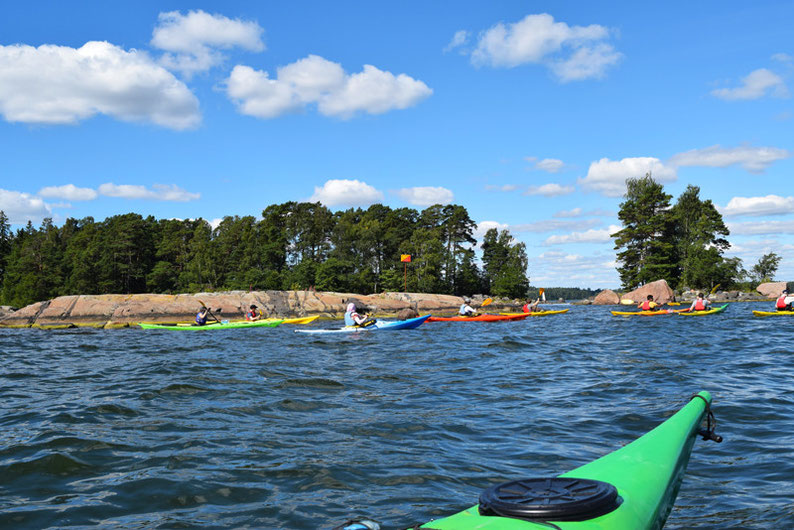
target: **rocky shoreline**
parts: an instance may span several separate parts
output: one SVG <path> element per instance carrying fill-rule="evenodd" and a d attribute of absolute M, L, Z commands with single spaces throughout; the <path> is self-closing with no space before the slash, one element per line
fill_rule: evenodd
<path fill-rule="evenodd" d="M 393 317 L 405 310 L 413 310 L 419 313 L 455 313 L 463 302 L 461 296 L 392 292 L 373 295 L 309 291 L 228 291 L 226 292 L 186 294 L 80 295 L 62 296 L 51 300 L 35 303 L 0 317 L 0 328 L 15 328 L 62 329 L 76 327 L 86 327 L 110 329 L 127 327 L 141 322 L 174 324 L 193 321 L 202 303 L 211 308 L 220 319 L 241 320 L 249 306 L 254 303 L 269 317 L 282 317 L 287 318 L 317 315 L 325 319 L 338 319 L 343 317 L 348 300 L 355 300 L 376 317 Z M 514 301 L 495 300 L 490 306 L 495 311 L 515 310 L 517 305 Z M 472 299 L 475 307 L 484 301 L 482 296 Z"/>

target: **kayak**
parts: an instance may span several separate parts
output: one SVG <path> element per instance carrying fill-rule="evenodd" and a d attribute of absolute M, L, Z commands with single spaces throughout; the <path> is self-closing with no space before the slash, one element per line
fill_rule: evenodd
<path fill-rule="evenodd" d="M 487 314 L 470 317 L 459 316 L 447 317 L 433 317 L 429 318 L 429 322 L 440 321 L 458 321 L 481 322 L 503 321 L 522 320 L 526 318 L 529 314 L 523 313 L 510 315 L 499 315 Z"/>
<path fill-rule="evenodd" d="M 754 316 L 759 316 L 763 317 L 768 316 L 794 316 L 794 311 L 760 311 L 754 310 L 753 313 Z"/>
<path fill-rule="evenodd" d="M 283 319 L 280 324 L 286 324 L 301 325 L 308 324 L 318 319 L 320 315 L 314 315 L 316 316 L 294 318 L 288 319 Z M 263 319 L 266 321 L 275 321 L 280 320 L 275 318 Z"/>
<path fill-rule="evenodd" d="M 617 316 L 659 316 L 673 314 L 682 312 L 682 310 L 674 310 L 668 309 L 670 310 L 648 311 L 611 311 L 612 315 Z"/>
<path fill-rule="evenodd" d="M 426 315 L 420 317 L 399 321 L 386 321 L 378 319 L 373 325 L 365 327 L 351 326 L 347 326 L 337 329 L 311 329 L 307 330 L 299 329 L 294 330 L 296 333 L 319 334 L 360 332 L 382 330 L 396 330 L 415 329 L 429 319 L 432 315 Z"/>
<path fill-rule="evenodd" d="M 721 313 L 727 308 L 728 304 L 724 304 L 724 305 L 707 310 L 699 311 L 683 312 L 677 313 L 681 316 L 700 316 Z"/>
<path fill-rule="evenodd" d="M 570 308 L 566 309 L 560 310 L 546 310 L 534 311 L 531 313 L 500 313 L 500 315 L 514 316 L 515 315 L 523 315 L 527 317 L 537 317 L 553 315 L 558 314 L 563 314 L 569 311 Z"/>
<path fill-rule="evenodd" d="M 695 396 L 675 414 L 651 431 L 629 444 L 592 462 L 556 477 L 522 479 L 491 486 L 482 492 L 477 505 L 451 516 L 429 522 L 419 527 L 441 530 L 523 530 L 556 528 L 562 530 L 587 529 L 606 529 L 625 530 L 662 528 L 672 508 L 697 435 L 719 442 L 721 438 L 713 433 L 710 412 L 711 395 L 704 391 Z M 709 430 L 699 432 L 701 421 L 709 418 Z"/>
<path fill-rule="evenodd" d="M 161 324 L 141 323 L 137 324 L 143 329 L 155 329 L 178 330 L 189 330 L 193 331 L 198 330 L 237 329 L 260 327 L 275 327 L 282 323 L 282 320 L 261 320 L 257 321 L 224 321 L 220 323 L 216 322 L 210 322 L 202 326 L 190 324 L 165 325 Z"/>

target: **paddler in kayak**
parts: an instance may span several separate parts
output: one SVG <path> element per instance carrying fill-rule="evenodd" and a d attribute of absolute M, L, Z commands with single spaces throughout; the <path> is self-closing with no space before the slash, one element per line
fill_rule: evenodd
<path fill-rule="evenodd" d="M 197 313 L 195 321 L 196 325 L 201 326 L 206 325 L 208 315 L 211 309 L 207 307 L 202 307 L 202 309 Z"/>
<path fill-rule="evenodd" d="M 704 311 L 709 309 L 711 305 L 710 300 L 706 299 L 703 294 L 699 292 L 696 298 L 693 302 L 687 312 L 696 311 Z"/>
<path fill-rule="evenodd" d="M 653 299 L 653 295 L 649 294 L 644 302 L 638 305 L 638 308 L 644 311 L 657 311 L 661 309 L 661 306 L 656 303 Z"/>
<path fill-rule="evenodd" d="M 365 327 L 375 324 L 376 320 L 371 318 L 366 314 L 360 314 L 357 312 L 357 308 L 355 304 L 351 302 L 347 306 L 344 318 L 346 326 Z"/>
<path fill-rule="evenodd" d="M 251 304 L 248 311 L 246 313 L 246 321 L 257 321 L 263 318 L 262 313 L 257 311 L 257 305 Z"/>
<path fill-rule="evenodd" d="M 522 308 L 523 313 L 531 313 L 537 311 L 538 306 L 540 301 L 540 297 L 533 302 L 531 300 L 527 300 L 527 303 L 524 304 Z"/>
<path fill-rule="evenodd" d="M 459 316 L 469 317 L 476 316 L 477 314 L 476 310 L 469 305 L 471 303 L 471 299 L 467 297 L 463 297 L 463 303 L 459 309 Z"/>
<path fill-rule="evenodd" d="M 789 296 L 788 290 L 784 289 L 779 297 L 776 302 L 776 307 L 777 311 L 794 311 L 794 296 Z"/>

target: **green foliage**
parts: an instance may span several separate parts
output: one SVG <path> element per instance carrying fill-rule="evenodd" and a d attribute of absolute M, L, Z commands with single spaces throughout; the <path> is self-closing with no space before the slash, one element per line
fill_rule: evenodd
<path fill-rule="evenodd" d="M 494 295 L 515 298 L 525 298 L 529 286 L 529 280 L 526 273 L 528 262 L 524 243 L 514 242 L 508 230 L 498 231 L 493 227 L 486 232 L 482 246 L 484 267 L 490 286 L 489 292 Z"/>
<path fill-rule="evenodd" d="M 760 283 L 772 281 L 782 258 L 773 252 L 769 253 L 764 255 L 759 259 L 758 263 L 753 266 L 751 270 L 751 276 L 756 282 Z"/>

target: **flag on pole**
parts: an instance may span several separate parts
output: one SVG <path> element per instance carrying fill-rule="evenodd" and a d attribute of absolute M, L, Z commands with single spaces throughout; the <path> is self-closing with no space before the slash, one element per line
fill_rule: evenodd
<path fill-rule="evenodd" d="M 403 254 L 402 256 L 401 254 L 401 262 L 411 262 L 411 255 L 407 254 Z"/>

